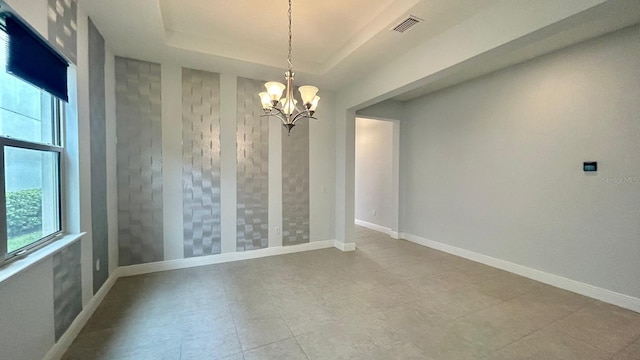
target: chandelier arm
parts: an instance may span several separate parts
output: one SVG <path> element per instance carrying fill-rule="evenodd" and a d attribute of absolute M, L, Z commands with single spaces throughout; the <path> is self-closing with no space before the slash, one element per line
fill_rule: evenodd
<path fill-rule="evenodd" d="M 288 116 L 280 109 L 276 107 L 273 107 L 270 111 L 269 113 L 260 116 L 263 117 L 267 117 L 274 116 L 281 120 L 281 121 L 283 124 L 287 124 Z M 272 113 L 275 109 L 276 113 Z"/>
<path fill-rule="evenodd" d="M 263 115 L 260 117 L 275 117 L 280 120 L 283 125 L 287 124 L 286 123 L 285 119 L 279 114 L 266 114 L 268 115 Z"/>
<path fill-rule="evenodd" d="M 304 117 L 303 113 L 299 113 L 295 115 L 292 122 L 294 124 L 300 119 Z"/>
<path fill-rule="evenodd" d="M 316 120 L 318 119 L 314 117 L 309 114 L 310 113 L 305 112 L 301 112 L 297 114 L 296 115 L 292 122 L 294 124 L 299 120 L 303 118 L 312 119 Z"/>
<path fill-rule="evenodd" d="M 276 107 L 274 108 L 277 112 L 276 116 L 277 116 L 284 122 L 282 123 L 286 123 L 287 115 L 280 109 Z"/>

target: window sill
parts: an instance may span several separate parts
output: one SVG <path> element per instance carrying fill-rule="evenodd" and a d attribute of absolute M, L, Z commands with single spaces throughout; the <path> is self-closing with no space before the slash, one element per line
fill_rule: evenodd
<path fill-rule="evenodd" d="M 64 235 L 23 258 L 9 263 L 3 267 L 0 267 L 0 287 L 3 286 L 6 281 L 32 267 L 82 238 L 86 233 L 85 232 L 77 234 L 70 234 Z"/>

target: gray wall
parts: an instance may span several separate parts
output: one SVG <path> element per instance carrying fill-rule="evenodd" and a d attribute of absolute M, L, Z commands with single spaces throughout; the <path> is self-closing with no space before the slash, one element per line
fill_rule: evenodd
<path fill-rule="evenodd" d="M 243 251 L 264 248 L 268 247 L 268 219 L 269 161 L 269 122 L 259 116 L 263 114 L 260 99 L 256 96 L 263 88 L 264 82 L 242 78 L 238 78 L 237 87 L 237 241 L 237 251 Z"/>
<path fill-rule="evenodd" d="M 355 219 L 367 222 L 390 229 L 394 226 L 393 219 L 395 213 L 393 206 L 393 122 L 360 118 L 356 118 L 355 181 Z"/>
<path fill-rule="evenodd" d="M 310 236 L 309 171 L 309 121 L 315 120 L 301 119 L 288 135 L 286 128 L 282 127 L 282 197 L 283 201 L 282 208 L 282 237 L 284 246 L 306 243 L 310 242 Z"/>
<path fill-rule="evenodd" d="M 121 266 L 164 260 L 163 225 L 162 147 L 161 114 L 161 71 L 159 64 L 117 57 L 116 62 L 117 161 L 118 193 L 119 261 Z"/>
<path fill-rule="evenodd" d="M 182 74 L 182 110 L 182 114 L 183 206 L 184 236 L 184 257 L 189 257 L 218 254 L 221 250 L 220 165 L 220 78 L 219 74 L 189 69 L 183 69 Z"/>
<path fill-rule="evenodd" d="M 640 211 L 640 103 L 637 98 L 640 91 L 640 28 L 634 27 L 527 62 L 470 82 L 409 102 L 401 128 L 401 147 L 402 231 L 632 296 L 640 297 L 637 275 L 640 271 L 640 223 L 637 218 Z M 599 161 L 599 173 L 590 175 L 582 172 L 582 161 Z"/>
<path fill-rule="evenodd" d="M 93 251 L 93 288 L 95 294 L 109 277 L 107 197 L 107 167 L 106 142 L 105 63 L 106 59 L 104 39 L 91 20 L 89 20 L 89 85 L 90 89 L 89 98 L 90 106 L 91 162 L 91 215 Z M 98 270 L 97 264 L 98 260 L 100 265 Z"/>
<path fill-rule="evenodd" d="M 60 338 L 69 327 L 78 314 L 82 311 L 81 255 L 81 242 L 76 242 L 53 255 L 53 292 L 54 314 L 55 337 L 56 341 Z"/>

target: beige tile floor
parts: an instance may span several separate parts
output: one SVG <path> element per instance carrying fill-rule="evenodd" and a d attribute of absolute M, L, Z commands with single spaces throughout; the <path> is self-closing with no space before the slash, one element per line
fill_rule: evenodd
<path fill-rule="evenodd" d="M 581 359 L 640 359 L 640 314 L 602 303 L 498 270 L 362 228 L 357 228 L 358 251 L 349 253 L 330 249 L 217 265 L 119 279 L 65 355 L 63 359 L 174 360 L 210 359 L 245 360 L 270 359 L 432 359 L 436 360 L 457 359 Z"/>

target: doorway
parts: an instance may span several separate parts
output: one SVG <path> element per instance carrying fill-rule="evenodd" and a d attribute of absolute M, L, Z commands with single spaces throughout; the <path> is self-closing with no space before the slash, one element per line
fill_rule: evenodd
<path fill-rule="evenodd" d="M 356 117 L 355 134 L 355 202 L 354 206 L 355 224 L 364 227 L 387 234 L 393 238 L 398 238 L 399 232 L 398 206 L 399 182 L 399 122 L 396 120 L 373 118 Z"/>

